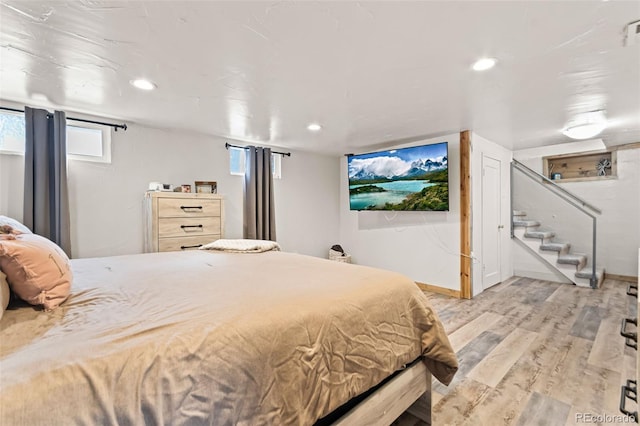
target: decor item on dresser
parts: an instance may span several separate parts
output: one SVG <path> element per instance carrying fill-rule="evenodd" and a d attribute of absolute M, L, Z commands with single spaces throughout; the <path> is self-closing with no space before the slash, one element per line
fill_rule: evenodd
<path fill-rule="evenodd" d="M 202 193 L 156 192 L 146 192 L 145 197 L 145 252 L 155 252 L 174 251 L 194 249 L 223 237 L 224 221 L 224 209 L 222 196 Z"/>
<path fill-rule="evenodd" d="M 150 182 L 149 187 L 148 185 L 148 190 L 153 191 L 167 191 L 169 192 L 174 191 L 173 185 L 168 183 L 154 182 Z"/>
<path fill-rule="evenodd" d="M 213 181 L 195 181 L 195 193 L 217 194 L 217 182 Z"/>

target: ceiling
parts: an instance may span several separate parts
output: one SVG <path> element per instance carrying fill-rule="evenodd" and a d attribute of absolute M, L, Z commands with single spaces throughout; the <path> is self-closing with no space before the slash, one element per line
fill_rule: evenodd
<path fill-rule="evenodd" d="M 476 1 L 298 2 L 288 1 L 254 2 L 173 1 L 122 2 L 106 1 L 31 2 L 3 0 L 0 6 L 0 99 L 35 106 L 46 106 L 156 127 L 184 129 L 266 145 L 334 154 L 362 151 L 469 129 L 486 138 L 514 150 L 570 141 L 560 131 L 575 113 L 604 109 L 610 125 L 600 136 L 608 146 L 640 141 L 640 43 L 625 47 L 626 24 L 640 19 L 640 1 L 530 1 L 492 2 Z M 485 55 L 499 59 L 495 68 L 482 72 L 471 71 L 472 62 Z M 142 75 L 157 84 L 157 90 L 147 93 L 130 86 L 129 81 Z M 306 129 L 311 122 L 322 124 L 323 130 L 314 134 Z"/>

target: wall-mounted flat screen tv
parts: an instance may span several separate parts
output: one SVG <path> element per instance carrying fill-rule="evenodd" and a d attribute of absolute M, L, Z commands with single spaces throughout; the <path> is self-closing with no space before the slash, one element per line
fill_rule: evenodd
<path fill-rule="evenodd" d="M 449 211 L 448 170 L 448 142 L 356 155 L 348 155 L 349 198 L 351 210 L 433 211 Z"/>

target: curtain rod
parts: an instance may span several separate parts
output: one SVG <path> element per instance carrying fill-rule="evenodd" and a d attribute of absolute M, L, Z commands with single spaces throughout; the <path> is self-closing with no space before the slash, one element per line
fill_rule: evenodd
<path fill-rule="evenodd" d="M 225 148 L 227 149 L 230 147 L 245 149 L 249 147 L 235 145 L 227 143 L 225 143 Z M 273 154 L 277 154 L 279 155 L 291 157 L 291 153 L 289 152 L 284 152 L 272 151 Z"/>
<path fill-rule="evenodd" d="M 116 132 L 120 128 L 126 131 L 127 127 L 126 123 L 120 124 L 115 124 L 97 121 L 68 117 L 66 117 L 66 120 L 78 121 L 87 123 L 96 124 L 113 127 Z M 3 107 L 0 106 L 0 110 L 6 110 L 8 111 L 24 113 L 24 110 L 17 109 L 13 108 Z"/>

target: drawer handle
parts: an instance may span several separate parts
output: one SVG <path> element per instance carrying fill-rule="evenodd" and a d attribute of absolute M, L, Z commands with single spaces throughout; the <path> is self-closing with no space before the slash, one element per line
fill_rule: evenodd
<path fill-rule="evenodd" d="M 637 298 L 638 296 L 638 285 L 629 284 L 628 289 L 627 287 L 627 292 L 626 294 Z M 633 291 L 634 290 L 636 291 Z"/>
<path fill-rule="evenodd" d="M 202 244 L 196 244 L 198 245 L 183 246 L 179 247 L 183 250 L 191 248 L 198 248 L 202 246 Z"/>
<path fill-rule="evenodd" d="M 191 209 L 198 209 L 202 210 L 204 208 L 201 206 L 181 206 L 180 208 L 184 210 Z"/>
<path fill-rule="evenodd" d="M 203 225 L 201 224 L 197 225 L 181 225 L 182 230 L 183 229 L 190 228 L 203 228 Z"/>
<path fill-rule="evenodd" d="M 620 335 L 626 338 L 625 345 L 635 349 L 637 349 L 637 332 L 628 332 L 626 329 L 626 325 L 629 323 L 633 324 L 637 326 L 637 319 L 633 318 L 634 319 L 628 318 L 623 318 L 621 325 Z"/>
<path fill-rule="evenodd" d="M 626 401 L 627 397 L 633 401 L 637 402 L 637 382 L 634 380 L 627 380 L 627 385 L 621 387 L 621 391 L 620 404 L 619 408 L 622 413 L 634 419 L 635 422 L 638 422 L 638 412 L 636 411 L 632 412 L 625 410 Z"/>

